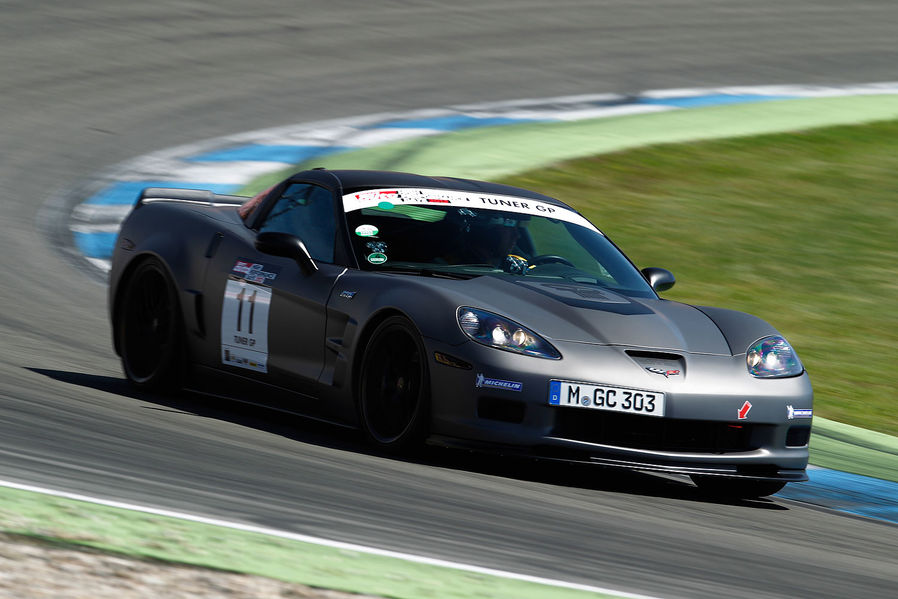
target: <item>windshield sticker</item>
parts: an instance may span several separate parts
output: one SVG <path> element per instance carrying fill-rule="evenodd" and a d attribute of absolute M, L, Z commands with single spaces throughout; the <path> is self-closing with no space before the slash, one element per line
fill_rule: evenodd
<path fill-rule="evenodd" d="M 384 264 L 387 260 L 387 256 L 384 254 L 379 252 L 375 252 L 367 255 L 367 261 L 372 264 Z"/>
<path fill-rule="evenodd" d="M 355 235 L 362 237 L 373 237 L 377 235 L 379 231 L 376 226 L 364 224 L 359 226 L 355 230 Z"/>
<path fill-rule="evenodd" d="M 372 252 L 377 253 L 386 253 L 387 249 L 387 243 L 383 241 L 370 241 L 365 244 L 368 249 Z"/>
<path fill-rule="evenodd" d="M 383 209 L 391 209 L 397 204 L 458 206 L 467 210 L 476 209 L 494 210 L 548 217 L 579 225 L 595 231 L 599 231 L 590 222 L 577 212 L 564 207 L 536 200 L 511 196 L 490 195 L 454 190 L 403 188 L 385 190 L 379 189 L 362 191 L 343 196 L 344 211 L 349 212 L 365 208 L 377 207 Z"/>

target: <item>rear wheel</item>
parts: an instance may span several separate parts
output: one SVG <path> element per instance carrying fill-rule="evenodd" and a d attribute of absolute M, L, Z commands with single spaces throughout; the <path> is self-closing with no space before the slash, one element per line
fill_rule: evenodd
<path fill-rule="evenodd" d="M 779 481 L 774 481 L 743 479 L 713 476 L 690 475 L 693 481 L 703 493 L 714 497 L 738 499 L 752 499 L 771 495 L 783 489 L 787 483 Z"/>
<path fill-rule="evenodd" d="M 162 264 L 152 257 L 140 264 L 128 279 L 122 297 L 118 313 L 116 331 L 124 371 L 128 379 L 137 386 L 149 389 L 171 389 L 180 387 L 183 343 L 176 292 Z"/>
<path fill-rule="evenodd" d="M 429 380 L 425 349 L 418 333 L 405 317 L 395 316 L 387 319 L 376 328 L 365 349 L 359 379 L 359 408 L 362 427 L 367 437 L 380 447 L 395 451 L 407 450 L 420 445 L 426 436 L 429 414 Z"/>

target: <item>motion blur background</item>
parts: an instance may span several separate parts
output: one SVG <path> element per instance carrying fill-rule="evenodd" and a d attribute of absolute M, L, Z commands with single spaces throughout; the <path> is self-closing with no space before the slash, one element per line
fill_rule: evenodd
<path fill-rule="evenodd" d="M 160 149 L 242 131 L 314 120 L 484 101 L 671 88 L 800 83 L 824 85 L 892 81 L 896 78 L 898 5 L 891 0 L 751 0 L 462 1 L 426 2 L 157 1 L 126 3 L 109 0 L 0 2 L 0 195 L 3 209 L 0 302 L 0 478 L 279 526 L 302 532 L 574 580 L 673 596 L 786 596 L 791 590 L 790 574 L 817 573 L 804 587 L 814 596 L 886 595 L 895 546 L 893 530 L 792 506 L 784 522 L 775 510 L 696 502 L 687 490 L 641 480 L 544 486 L 530 480 L 375 459 L 345 439 L 335 443 L 310 432 L 289 431 L 198 402 L 172 403 L 134 396 L 124 385 L 111 348 L 103 288 L 58 249 L 73 192 L 114 163 Z M 815 310 L 811 301 L 791 310 L 787 337 L 805 336 L 800 313 Z M 865 305 L 864 327 L 875 333 L 878 311 L 894 311 L 895 303 Z M 870 216 L 874 225 L 895 226 L 895 204 L 884 201 L 885 212 Z M 859 388 L 896 378 L 876 369 Z M 850 403 L 838 415 L 853 419 L 866 407 Z M 896 431 L 890 407 L 880 430 Z M 893 269 L 876 271 L 882 282 L 895 281 Z M 609 557 L 602 564 L 586 559 L 593 550 Z M 601 531 L 601 538 L 583 539 L 583 530 Z M 575 556 L 560 565 L 546 555 Z M 781 327 L 776 312 L 759 313 Z M 746 533 L 731 523 L 749 519 Z M 557 513 L 558 502 L 578 509 Z M 849 554 L 840 564 L 835 547 Z"/>

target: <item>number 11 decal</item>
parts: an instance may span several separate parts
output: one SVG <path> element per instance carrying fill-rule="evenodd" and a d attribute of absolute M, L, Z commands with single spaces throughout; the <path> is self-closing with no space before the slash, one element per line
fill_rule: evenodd
<path fill-rule="evenodd" d="M 222 363 L 261 372 L 267 372 L 267 363 L 268 351 L 267 342 L 269 310 L 272 293 L 270 288 L 241 280 L 228 279 L 226 286 L 222 305 L 221 324 L 221 355 Z"/>
<path fill-rule="evenodd" d="M 259 290 L 255 288 L 252 294 L 248 299 L 249 307 L 249 315 L 248 334 L 253 335 L 253 325 L 255 305 L 255 301 Z M 244 287 L 237 296 L 238 306 L 236 325 L 236 329 L 239 333 L 242 328 L 243 302 L 245 296 L 246 290 Z"/>
<path fill-rule="evenodd" d="M 253 336 L 253 328 L 255 305 L 255 301 L 257 296 L 258 290 L 254 290 L 252 295 L 249 299 L 248 302 L 250 306 L 249 317 L 249 322 L 248 333 Z"/>

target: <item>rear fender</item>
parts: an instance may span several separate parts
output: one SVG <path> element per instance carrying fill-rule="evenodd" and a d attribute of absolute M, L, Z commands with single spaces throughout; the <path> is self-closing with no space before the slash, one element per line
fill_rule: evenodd
<path fill-rule="evenodd" d="M 114 336 L 122 293 L 132 272 L 144 260 L 153 257 L 162 263 L 175 287 L 183 322 L 189 339 L 193 340 L 204 335 L 204 328 L 200 316 L 202 309 L 202 297 L 200 291 L 209 261 L 205 255 L 210 241 L 220 228 L 216 222 L 180 204 L 152 203 L 139 204 L 124 223 L 115 247 L 110 275 L 110 309 Z"/>

